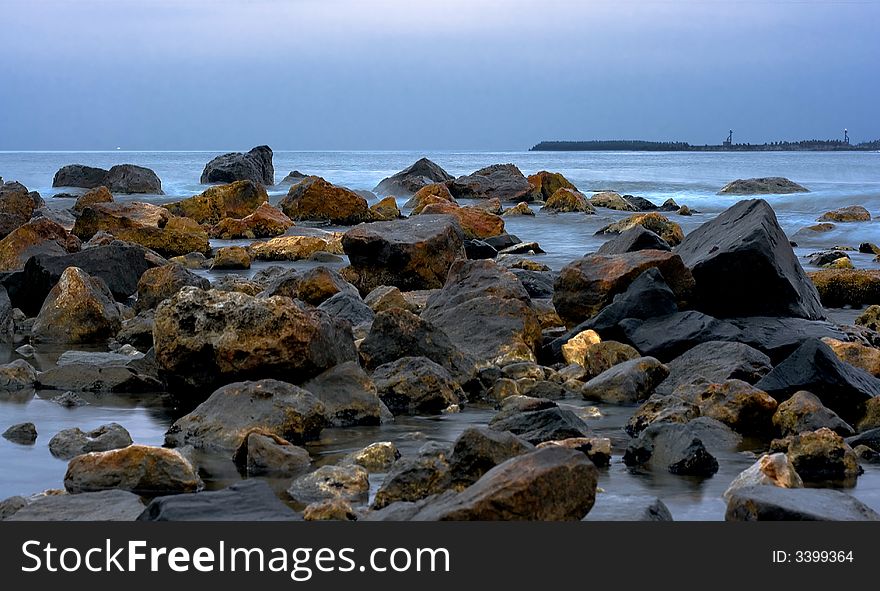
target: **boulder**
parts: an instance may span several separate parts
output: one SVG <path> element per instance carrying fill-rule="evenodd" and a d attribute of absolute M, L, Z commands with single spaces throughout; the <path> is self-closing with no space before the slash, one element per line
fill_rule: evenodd
<path fill-rule="evenodd" d="M 373 190 L 376 194 L 385 195 L 407 196 L 416 193 L 421 189 L 432 184 L 450 181 L 454 178 L 435 163 L 426 158 L 421 158 L 415 163 L 393 175 L 382 180 Z"/>
<path fill-rule="evenodd" d="M 880 350 L 874 347 L 852 342 L 845 342 L 830 337 L 826 337 L 821 340 L 831 348 L 840 360 L 861 369 L 875 377 L 880 377 Z"/>
<path fill-rule="evenodd" d="M 14 443 L 25 445 L 34 445 L 38 435 L 35 425 L 29 422 L 12 425 L 2 433 L 2 437 Z"/>
<path fill-rule="evenodd" d="M 111 167 L 104 178 L 103 184 L 113 193 L 164 195 L 159 177 L 151 169 L 131 164 L 122 164 Z"/>
<path fill-rule="evenodd" d="M 233 462 L 249 476 L 268 475 L 276 477 L 289 477 L 295 474 L 304 472 L 309 466 L 311 461 L 308 451 L 301 447 L 292 444 L 283 438 L 270 434 L 265 434 L 258 429 L 248 434 L 233 456 Z"/>
<path fill-rule="evenodd" d="M 621 254 L 643 250 L 658 250 L 667 251 L 671 250 L 670 245 L 654 232 L 639 224 L 636 224 L 628 228 L 619 232 L 618 235 L 604 243 L 596 252 L 596 254 L 605 255 L 612 255 Z"/>
<path fill-rule="evenodd" d="M 401 458 L 400 450 L 391 442 L 376 442 L 360 450 L 351 453 L 343 459 L 343 463 L 351 463 L 356 464 L 364 468 L 370 473 L 383 472 L 387 472 L 394 463 Z"/>
<path fill-rule="evenodd" d="M 856 425 L 856 428 L 860 433 L 880 427 L 880 397 L 874 397 L 867 401 L 865 405 L 866 409 L 864 414 Z"/>
<path fill-rule="evenodd" d="M 504 222 L 502 218 L 481 208 L 472 206 L 461 207 L 452 203 L 443 201 L 426 205 L 419 213 L 419 215 L 450 215 L 457 220 L 464 233 L 466 239 L 482 239 L 500 235 L 504 233 Z"/>
<path fill-rule="evenodd" d="M 320 177 L 311 176 L 291 187 L 287 195 L 279 203 L 280 209 L 292 220 L 324 221 L 337 225 L 351 225 L 374 220 L 366 200 L 358 194 L 346 188 L 334 185 Z"/>
<path fill-rule="evenodd" d="M 653 357 L 640 357 L 623 362 L 613 366 L 585 383 L 580 391 L 584 399 L 600 401 L 613 404 L 633 404 L 643 401 L 648 398 L 656 386 L 668 376 L 668 368 Z"/>
<path fill-rule="evenodd" d="M 569 181 L 560 173 L 555 173 L 542 170 L 526 178 L 531 187 L 536 199 L 543 201 L 548 201 L 558 190 L 565 189 L 577 192 L 577 187 Z"/>
<path fill-rule="evenodd" d="M 514 164 L 495 164 L 477 171 L 469 175 L 459 177 L 449 182 L 449 188 L 454 198 L 486 199 L 497 198 L 504 202 L 533 201 L 536 197 L 535 191 L 521 171 Z"/>
<path fill-rule="evenodd" d="M 393 414 L 438 414 L 451 405 L 460 403 L 464 398 L 464 394 L 459 384 L 455 382 L 447 370 L 438 364 L 425 357 L 404 357 L 380 366 L 372 373 L 378 396 Z"/>
<path fill-rule="evenodd" d="M 157 497 L 151 501 L 138 517 L 137 521 L 172 521 L 176 522 L 195 521 L 202 522 L 241 521 L 253 522 L 272 521 L 298 521 L 298 515 L 280 500 L 267 482 L 259 479 L 250 479 L 235 483 L 226 489 Z"/>
<path fill-rule="evenodd" d="M 382 402 L 377 395 L 376 385 L 355 361 L 348 361 L 332 367 L 304 384 L 303 388 L 314 395 L 324 405 L 324 414 L 328 425 L 335 427 L 342 427 L 368 425 L 379 425 L 382 421 L 383 408 Z"/>
<path fill-rule="evenodd" d="M 657 393 L 663 395 L 672 394 L 677 388 L 704 380 L 709 383 L 720 383 L 730 379 L 741 380 L 753 385 L 772 370 L 771 360 L 767 355 L 748 345 L 736 342 L 708 341 L 694 347 L 668 363 L 669 375 L 656 389 Z"/>
<path fill-rule="evenodd" d="M 273 151 L 266 145 L 253 148 L 248 153 L 229 153 L 215 157 L 207 163 L 202 173 L 200 180 L 201 184 L 216 183 L 230 183 L 242 180 L 248 180 L 268 186 L 274 185 Z"/>
<path fill-rule="evenodd" d="M 591 379 L 620 364 L 640 357 L 639 353 L 631 346 L 614 341 L 603 341 L 587 346 L 584 350 L 582 356 L 578 355 L 572 358 L 572 362 L 576 363 L 584 369 L 584 378 Z M 569 341 L 568 346 L 573 342 Z"/>
<path fill-rule="evenodd" d="M 126 447 L 109 451 L 90 453 L 74 457 L 69 463 L 64 479 L 64 484 L 67 491 L 72 494 L 114 489 L 124 490 L 143 495 L 173 494 L 198 491 L 204 486 L 194 466 L 182 455 L 177 451 L 158 447 L 139 445 L 131 445 Z"/>
<path fill-rule="evenodd" d="M 657 423 L 676 423 L 685 424 L 701 416 L 700 410 L 696 403 L 687 396 L 654 394 L 644 402 L 627 422 L 624 430 L 632 437 L 636 437 L 650 425 Z"/>
<path fill-rule="evenodd" d="M 360 466 L 354 465 L 337 466 L 333 465 L 324 465 L 313 472 L 299 477 L 293 481 L 288 491 L 291 497 L 298 502 L 306 504 L 327 499 L 340 498 L 350 501 L 366 500 L 369 490 L 368 472 Z"/>
<path fill-rule="evenodd" d="M 103 491 L 74 494 L 64 494 L 42 495 L 31 501 L 5 520 L 12 521 L 47 521 L 56 522 L 79 521 L 91 522 L 106 521 L 134 521 L 144 509 L 143 503 L 138 495 L 122 490 L 107 490 Z"/>
<path fill-rule="evenodd" d="M 259 298 L 236 292 L 205 291 L 194 287 L 185 287 L 172 298 L 161 303 L 156 311 L 154 337 L 157 363 L 173 382 L 186 384 L 197 391 L 244 379 L 271 377 L 304 381 L 342 362 L 357 359 L 350 324 L 329 317 L 321 310 L 304 310 L 288 297 Z"/>
<path fill-rule="evenodd" d="M 358 294 L 345 290 L 337 293 L 320 303 L 318 309 L 323 311 L 335 319 L 348 321 L 356 329 L 357 339 L 365 336 L 361 331 L 369 329 L 369 325 L 374 319 L 374 313 L 363 301 Z"/>
<path fill-rule="evenodd" d="M 282 235 L 295 224 L 283 212 L 267 203 L 263 203 L 250 214 L 240 219 L 229 217 L 225 217 L 212 227 L 208 234 L 212 237 L 226 240 L 237 239 L 269 238 Z"/>
<path fill-rule="evenodd" d="M 629 466 L 646 466 L 654 469 L 665 470 L 673 474 L 706 477 L 713 475 L 718 469 L 718 461 L 709 451 L 700 436 L 700 432 L 692 426 L 692 423 L 685 424 L 675 423 L 655 423 L 643 430 L 638 437 L 629 444 L 623 457 L 624 463 Z"/>
<path fill-rule="evenodd" d="M 333 498 L 321 501 L 317 501 L 306 506 L 303 511 L 303 519 L 306 521 L 357 521 L 358 515 L 349 502 L 341 498 Z"/>
<path fill-rule="evenodd" d="M 0 285 L 0 343 L 12 342 L 14 337 L 15 329 L 15 324 L 13 308 L 6 288 Z"/>
<path fill-rule="evenodd" d="M 527 202 L 520 202 L 514 206 L 509 208 L 502 213 L 502 217 L 529 216 L 535 216 L 535 212 L 529 207 Z"/>
<path fill-rule="evenodd" d="M 552 298 L 553 292 L 553 286 L 558 273 L 550 271 L 538 271 L 513 268 L 509 270 L 517 277 L 530 297 L 536 299 L 545 299 Z"/>
<path fill-rule="evenodd" d="M 676 223 L 671 221 L 660 213 L 653 212 L 645 213 L 635 214 L 617 222 L 607 225 L 596 232 L 597 235 L 608 234 L 620 234 L 636 226 L 640 226 L 654 233 L 664 242 L 670 246 L 676 246 L 681 243 L 684 238 L 683 232 L 680 226 Z"/>
<path fill-rule="evenodd" d="M 289 185 L 300 181 L 308 176 L 297 170 L 294 170 L 287 174 L 278 184 L 285 184 Z"/>
<path fill-rule="evenodd" d="M 175 263 L 171 263 L 158 267 L 154 267 L 144 271 L 137 283 L 137 301 L 135 305 L 135 311 L 153 310 L 161 302 L 176 295 L 183 287 L 191 286 L 206 290 L 210 288 L 210 281 L 194 273 Z"/>
<path fill-rule="evenodd" d="M 195 221 L 173 215 L 166 209 L 152 204 L 136 202 L 119 202 L 94 204 L 83 209 L 71 232 L 82 240 L 88 240 L 100 231 L 108 232 L 120 240 L 136 243 L 151 249 L 164 256 L 174 256 L 183 255 L 193 252 L 207 252 L 209 248 L 207 233 Z"/>
<path fill-rule="evenodd" d="M 132 445 L 133 441 L 128 431 L 118 423 L 109 423 L 86 432 L 78 428 L 64 429 L 51 438 L 48 445 L 51 454 L 55 457 L 65 460 L 87 453 L 108 451 L 122 448 Z"/>
<path fill-rule="evenodd" d="M 673 521 L 672 515 L 668 508 L 659 498 L 645 495 L 622 495 L 605 493 L 597 495 L 595 504 L 583 521 L 622 521 L 631 522 L 635 521 L 666 522 Z"/>
<path fill-rule="evenodd" d="M 571 212 L 581 212 L 589 214 L 595 213 L 595 209 L 583 194 L 576 190 L 568 188 L 560 188 L 547 198 L 545 203 L 541 210 L 545 211 L 558 213 Z"/>
<path fill-rule="evenodd" d="M 115 335 L 121 327 L 121 317 L 119 309 L 104 281 L 93 278 L 77 267 L 69 267 L 62 274 L 58 282 L 49 293 L 34 322 L 31 336 L 37 341 L 67 343 L 85 343 L 105 341 Z"/>
<path fill-rule="evenodd" d="M 777 401 L 766 393 L 738 379 L 729 379 L 719 383 L 712 383 L 696 388 L 697 392 L 694 401 L 699 409 L 701 416 L 708 417 L 722 422 L 741 434 L 766 437 L 770 434 L 772 419 L 778 405 Z"/>
<path fill-rule="evenodd" d="M 772 418 L 773 425 L 783 437 L 809 431 L 815 431 L 821 428 L 828 428 L 842 436 L 851 436 L 855 434 L 853 428 L 832 411 L 824 406 L 817 396 L 807 391 L 802 390 L 795 393 L 787 400 L 778 405 L 777 409 Z"/>
<path fill-rule="evenodd" d="M 425 207 L 429 204 L 443 202 L 458 203 L 449 190 L 447 183 L 433 183 L 424 186 L 417 191 L 403 206 L 412 209 L 412 214 L 417 215 Z"/>
<path fill-rule="evenodd" d="M 241 180 L 227 184 L 210 187 L 201 194 L 165 206 L 173 215 L 192 219 L 201 224 L 217 224 L 226 218 L 242 219 L 253 214 L 262 206 L 268 203 L 268 194 L 261 181 Z"/>
<path fill-rule="evenodd" d="M 640 211 L 647 212 L 659 210 L 660 208 L 652 202 L 644 197 L 631 195 L 632 194 L 626 194 L 622 196 Z M 677 206 L 673 207 L 674 200 L 671 200 L 671 203 L 665 203 L 663 211 L 676 211 L 679 209 Z"/>
<path fill-rule="evenodd" d="M 816 220 L 822 222 L 859 222 L 871 220 L 871 214 L 865 207 L 858 205 L 854 205 L 844 207 L 831 211 L 825 213 Z"/>
<path fill-rule="evenodd" d="M 252 243 L 250 247 L 252 257 L 256 260 L 277 261 L 294 261 L 308 259 L 318 253 L 324 253 L 343 254 L 341 236 L 334 233 L 323 233 L 319 235 L 284 235 L 265 241 Z"/>
<path fill-rule="evenodd" d="M 786 455 L 782 453 L 774 453 L 761 456 L 757 462 L 739 474 L 731 483 L 723 494 L 724 501 L 729 501 L 734 492 L 740 489 L 753 486 L 774 486 L 784 488 L 801 488 L 805 485 Z"/>
<path fill-rule="evenodd" d="M 77 164 L 73 164 L 63 166 L 54 174 L 52 187 L 72 187 L 92 189 L 106 184 L 106 176 L 108 171 L 104 169 Z"/>
<path fill-rule="evenodd" d="M 508 432 L 500 431 L 483 427 L 468 427 L 454 442 L 452 452 L 449 459 L 449 466 L 453 487 L 460 490 L 478 481 L 484 474 L 497 465 L 513 457 L 527 453 L 534 449 L 533 445 Z"/>
<path fill-rule="evenodd" d="M 79 212 L 91 205 L 103 203 L 111 203 L 115 201 L 108 187 L 101 186 L 94 189 L 89 190 L 78 198 L 72 208 L 74 212 Z"/>
<path fill-rule="evenodd" d="M 37 370 L 24 359 L 17 359 L 7 364 L 0 365 L 0 390 L 8 392 L 23 389 L 32 388 L 37 380 Z"/>
<path fill-rule="evenodd" d="M 229 246 L 220 248 L 215 251 L 213 261 L 211 267 L 212 270 L 242 270 L 249 269 L 251 265 L 251 258 L 246 248 L 239 246 Z"/>
<path fill-rule="evenodd" d="M 600 207 L 620 211 L 638 212 L 638 208 L 618 193 L 611 191 L 604 191 L 596 193 L 589 198 L 590 203 L 595 207 Z"/>
<path fill-rule="evenodd" d="M 765 177 L 761 178 L 738 179 L 727 184 L 717 193 L 720 195 L 747 195 L 770 194 L 788 194 L 802 192 L 809 192 L 808 189 L 784 177 Z"/>
<path fill-rule="evenodd" d="M 794 468 L 803 480 L 808 483 L 840 482 L 846 484 L 854 484 L 855 479 L 862 471 L 855 453 L 842 437 L 826 427 L 810 432 L 804 432 L 781 439 L 774 440 L 771 445 L 771 452 L 784 452 Z"/>
<path fill-rule="evenodd" d="M 860 307 L 880 301 L 880 271 L 874 270 L 834 269 L 828 269 L 808 273 L 809 278 L 815 286 L 823 305 L 829 308 L 838 308 L 847 306 Z"/>
<path fill-rule="evenodd" d="M 239 449 L 250 433 L 255 432 L 272 437 L 277 437 L 297 444 L 317 438 L 326 423 L 324 404 L 309 392 L 291 384 L 270 379 L 251 382 L 238 382 L 221 387 L 190 413 L 180 418 L 170 427 L 165 436 L 165 444 L 174 447 L 190 445 L 198 449 L 233 451 Z"/>
<path fill-rule="evenodd" d="M 786 359 L 756 383 L 756 387 L 765 391 L 780 402 L 786 400 L 798 391 L 806 390 L 817 396 L 824 405 L 836 413 L 845 421 L 855 421 L 863 415 L 865 403 L 871 398 L 880 394 L 880 380 L 861 370 L 839 360 L 832 350 L 819 339 L 809 339 Z"/>
<path fill-rule="evenodd" d="M 395 197 L 390 196 L 385 198 L 384 198 L 370 207 L 373 217 L 377 221 L 388 221 L 400 218 L 402 216 Z"/>
<path fill-rule="evenodd" d="M 549 400 L 543 401 L 553 406 L 538 407 L 533 410 L 524 410 L 518 411 L 510 405 L 505 411 L 505 402 L 519 397 L 506 398 L 502 405 L 502 410 L 493 417 L 489 424 L 489 428 L 498 431 L 509 431 L 524 440 L 536 445 L 548 441 L 590 436 L 591 433 L 586 423 L 572 411 L 559 408 Z"/>
<path fill-rule="evenodd" d="M 298 299 L 309 304 L 316 306 L 339 293 L 347 293 L 359 299 L 357 290 L 350 284 L 336 271 L 324 266 L 318 266 L 303 272 L 299 272 L 292 270 L 281 273 L 270 281 L 260 297 L 283 296 Z"/>
<path fill-rule="evenodd" d="M 33 256 L 39 255 L 54 256 L 66 254 L 80 250 L 80 241 L 74 236 L 69 235 L 63 227 L 47 218 L 41 217 L 27 221 L 0 240 L 0 271 L 11 271 L 23 269 L 27 261 Z"/>
<path fill-rule="evenodd" d="M 400 308 L 412 312 L 416 312 L 418 308 L 406 300 L 399 288 L 392 286 L 379 286 L 368 293 L 364 298 L 364 302 L 376 313 L 395 308 Z"/>
<path fill-rule="evenodd" d="M 773 486 L 754 486 L 738 489 L 730 495 L 725 516 L 725 521 L 880 521 L 880 515 L 857 499 L 839 490 L 804 488 L 787 489 Z"/>
<path fill-rule="evenodd" d="M 143 355 L 137 356 L 117 355 L 112 353 L 94 354 L 84 358 L 72 357 L 69 362 L 63 359 L 69 354 L 79 352 L 67 352 L 59 359 L 58 364 L 39 374 L 37 384 L 40 389 L 85 392 L 153 393 L 163 391 L 166 385 L 159 379 L 156 369 L 145 363 Z M 150 334 L 150 345 L 153 338 Z"/>
<path fill-rule="evenodd" d="M 613 300 L 614 296 L 625 291 L 636 278 L 649 268 L 657 268 L 680 302 L 688 300 L 694 287 L 694 277 L 678 255 L 668 252 L 652 250 L 645 250 L 616 255 L 588 255 L 563 267 L 554 285 L 553 303 L 560 317 L 569 326 L 574 326 L 596 315 Z"/>
<path fill-rule="evenodd" d="M 38 192 L 29 192 L 25 186 L 17 182 L 9 182 L 3 183 L 0 178 L 0 238 L 4 237 L 14 230 L 30 220 L 36 210 L 46 204 Z"/>

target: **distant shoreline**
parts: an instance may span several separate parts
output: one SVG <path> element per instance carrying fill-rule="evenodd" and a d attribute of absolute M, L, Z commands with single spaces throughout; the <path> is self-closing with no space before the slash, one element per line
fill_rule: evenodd
<path fill-rule="evenodd" d="M 838 140 L 806 140 L 795 142 L 777 142 L 758 144 L 742 144 L 692 145 L 686 142 L 660 142 L 636 140 L 590 140 L 588 141 L 543 141 L 530 148 L 529 151 L 633 151 L 656 152 L 776 152 L 863 152 L 880 150 L 880 140 L 853 144 Z"/>

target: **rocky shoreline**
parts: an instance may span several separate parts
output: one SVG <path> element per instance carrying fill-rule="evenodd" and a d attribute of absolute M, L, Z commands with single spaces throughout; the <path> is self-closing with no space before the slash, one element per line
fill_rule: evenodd
<path fill-rule="evenodd" d="M 836 245 L 810 261 L 821 269 L 806 274 L 767 201 L 746 198 L 686 234 L 678 222 L 695 213 L 687 206 L 604 191 L 583 193 L 561 174 L 543 171 L 527 177 L 513 164 L 496 164 L 456 178 L 426 158 L 382 181 L 370 195 L 294 171 L 281 181 L 288 193 L 273 204 L 265 188 L 276 181 L 271 148 L 213 158 L 203 172 L 204 193 L 161 206 L 117 197 L 122 194 L 161 194 L 161 182 L 152 171 L 128 164 L 105 170 L 70 164 L 57 172 L 54 185 L 78 188 L 69 211 L 46 207 L 42 196 L 13 181 L 0 185 L 0 340 L 14 345 L 20 358 L 0 368 L 0 397 L 57 389 L 58 403 L 75 408 L 88 392 L 169 396 L 181 411 L 159 447 L 137 444 L 122 424 L 50 434 L 49 451 L 68 463 L 63 490 L 0 501 L 0 519 L 234 519 L 491 520 L 672 519 L 662 500 L 599 488 L 600 473 L 622 463 L 632 472 L 710 479 L 731 454 L 749 452 L 755 461 L 724 493 L 728 520 L 793 519 L 880 519 L 879 515 L 846 492 L 880 455 L 880 273 L 853 268 L 848 248 L 880 255 L 875 244 Z M 451 443 L 428 441 L 415 453 L 402 454 L 396 442 L 380 440 L 328 464 L 308 452 L 325 430 L 370 429 L 407 418 L 452 415 L 469 406 L 491 410 L 486 421 L 466 427 Z M 505 232 L 505 223 L 540 215 L 593 216 L 598 211 L 618 211 L 622 218 L 598 230 L 606 244 L 553 272 L 541 263 L 541 245 Z M 595 432 L 587 412 L 572 411 L 569 400 L 624 409 L 630 418 L 617 433 Z M 747 196 L 798 186 L 785 178 L 740 179 L 721 190 Z M 222 490 L 205 490 L 204 478 L 216 462 L 234 465 L 245 480 Z M 31 423 L 10 425 L 3 436 L 19 445 L 44 445 L 38 416 Z M 856 205 L 821 215 L 816 225 L 871 223 L 871 213 Z M 68 351 L 41 372 L 28 361 L 44 345 Z M 830 322 L 827 308 L 865 307 L 853 326 Z M 212 284 L 201 274 L 206 269 L 230 271 Z M 281 262 L 241 276 L 255 261 Z M 310 262 L 308 270 L 290 268 L 292 261 Z"/>

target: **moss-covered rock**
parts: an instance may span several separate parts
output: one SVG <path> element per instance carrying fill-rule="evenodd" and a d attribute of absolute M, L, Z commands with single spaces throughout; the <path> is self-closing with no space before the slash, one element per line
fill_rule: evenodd
<path fill-rule="evenodd" d="M 671 246 L 675 246 L 681 243 L 684 238 L 684 234 L 679 224 L 671 221 L 665 216 L 656 212 L 635 214 L 624 219 L 606 226 L 599 230 L 596 234 L 619 234 L 638 225 L 653 232 L 666 242 Z"/>
<path fill-rule="evenodd" d="M 583 194 L 574 189 L 566 188 L 560 188 L 547 198 L 546 202 L 541 210 L 560 213 L 565 212 L 582 212 L 590 214 L 595 213 L 595 209 Z"/>
<path fill-rule="evenodd" d="M 531 185 L 535 198 L 546 201 L 560 189 L 568 189 L 577 192 L 577 187 L 565 178 L 562 174 L 545 171 L 541 171 L 527 177 L 527 181 Z"/>
<path fill-rule="evenodd" d="M 260 205 L 268 202 L 268 193 L 262 184 L 249 180 L 242 180 L 226 184 L 211 187 L 199 195 L 174 203 L 164 206 L 175 215 L 192 219 L 201 224 L 216 224 L 225 218 L 234 218 L 241 219 L 255 212 Z"/>
<path fill-rule="evenodd" d="M 860 307 L 864 305 L 880 303 L 880 271 L 871 270 L 829 269 L 813 272 L 809 272 L 808 275 L 817 288 L 822 304 L 826 307 L 834 308 L 848 306 Z"/>
<path fill-rule="evenodd" d="M 871 217 L 870 213 L 865 207 L 858 205 L 852 205 L 827 212 L 818 218 L 818 222 L 855 222 L 870 221 Z"/>

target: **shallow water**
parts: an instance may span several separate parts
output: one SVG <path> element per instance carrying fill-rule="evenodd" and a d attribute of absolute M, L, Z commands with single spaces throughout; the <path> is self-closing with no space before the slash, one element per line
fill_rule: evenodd
<path fill-rule="evenodd" d="M 670 216 L 688 232 L 738 199 L 714 195 L 730 179 L 760 176 L 785 176 L 810 188 L 812 193 L 767 197 L 787 233 L 799 244 L 795 251 L 800 257 L 834 245 L 854 246 L 867 241 L 880 243 L 880 229 L 873 223 L 838 224 L 834 231 L 816 235 L 794 234 L 829 209 L 860 203 L 874 213 L 880 212 L 880 153 L 639 153 L 275 152 L 276 180 L 295 169 L 356 189 L 371 189 L 382 179 L 425 155 L 454 175 L 465 174 L 492 163 L 515 162 L 527 175 L 542 169 L 561 172 L 583 191 L 608 189 L 644 196 L 658 204 L 670 197 L 701 212 L 690 217 Z M 66 463 L 49 455 L 47 442 L 58 430 L 77 426 L 86 430 L 114 420 L 129 429 L 136 443 L 162 444 L 164 432 L 182 410 L 173 408 L 163 395 L 84 395 L 91 405 L 68 410 L 50 401 L 58 392 L 0 393 L 0 428 L 26 420 L 36 423 L 39 437 L 35 446 L 20 446 L 0 438 L 0 498 L 61 487 Z M 599 406 L 604 416 L 587 420 L 592 428 L 616 442 L 611 467 L 601 470 L 600 487 L 613 494 L 648 494 L 660 497 L 678 520 L 722 520 L 725 506 L 720 496 L 734 476 L 755 460 L 748 452 L 719 455 L 720 471 L 710 479 L 691 479 L 664 473 L 633 473 L 620 462 L 627 435 L 621 430 L 633 408 Z M 51 177 L 64 164 L 77 163 L 106 167 L 125 162 L 151 167 L 161 177 L 166 197 L 138 196 L 131 199 L 163 202 L 201 192 L 198 178 L 204 165 L 216 152 L 156 152 L 0 153 L 0 175 L 6 180 L 17 180 L 42 194 L 51 207 L 70 207 L 70 200 L 52 199 Z M 451 442 L 470 424 L 485 424 L 494 412 L 489 408 L 466 406 L 461 413 L 436 417 L 401 417 L 387 426 L 325 430 L 320 440 L 307 445 L 317 465 L 335 461 L 345 454 L 378 440 L 394 440 L 405 455 L 412 455 L 427 441 Z M 548 254 L 533 257 L 555 269 L 595 249 L 608 238 L 594 235 L 597 229 L 627 215 L 600 209 L 598 215 L 564 214 L 504 219 L 508 230 L 526 241 L 538 241 Z M 209 488 L 220 488 L 240 477 L 229 459 L 215 458 L 202 462 L 202 473 Z M 880 512 L 880 468 L 868 466 L 852 493 Z M 56 360 L 59 350 L 40 349 L 34 364 L 45 368 Z M 857 267 L 880 267 L 870 255 L 850 253 Z M 856 311 L 835 310 L 830 313 L 834 320 L 851 322 Z M 11 347 L 0 345 L 0 364 L 17 358 Z M 568 399 L 562 403 L 587 412 L 588 403 Z M 274 203 L 287 191 L 278 185 L 269 191 Z M 256 262 L 246 277 L 274 263 Z M 289 482 L 277 481 L 272 483 L 280 493 Z M 372 475 L 373 493 L 383 477 Z M 307 267 L 318 263 L 301 262 L 285 266 Z M 220 274 L 202 271 L 213 280 Z M 214 241 L 215 246 L 231 244 L 227 241 Z"/>

